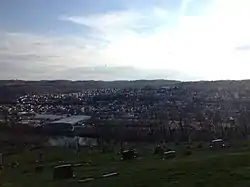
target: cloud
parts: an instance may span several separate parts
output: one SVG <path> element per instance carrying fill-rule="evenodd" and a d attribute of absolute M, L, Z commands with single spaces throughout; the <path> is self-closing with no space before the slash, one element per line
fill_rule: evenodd
<path fill-rule="evenodd" d="M 95 35 L 108 43 L 104 48 L 103 47 L 101 52 L 105 59 L 110 59 L 109 64 L 115 65 L 119 64 L 123 66 L 134 66 L 138 68 L 153 68 L 152 63 L 160 62 L 164 59 L 160 59 L 165 52 L 168 56 L 170 46 L 163 44 L 171 42 L 171 33 L 165 32 L 165 27 L 169 26 L 169 23 L 173 15 L 169 14 L 169 11 L 158 7 L 155 7 L 149 10 L 142 10 L 138 12 L 132 10 L 128 10 L 117 12 L 111 12 L 104 14 L 100 14 L 81 17 L 78 16 L 64 17 L 59 18 L 65 21 L 69 21 L 89 27 L 93 31 L 89 34 Z"/>
<path fill-rule="evenodd" d="M 68 79 L 74 79 L 81 80 L 79 79 L 88 80 L 109 80 L 107 81 L 116 80 L 128 80 L 147 79 L 168 79 L 172 80 L 174 79 L 178 79 L 182 76 L 184 77 L 180 72 L 176 71 L 166 70 L 166 72 L 159 69 L 156 71 L 150 71 L 142 69 L 138 69 L 130 66 L 98 66 L 94 67 L 89 67 L 73 68 L 67 69 L 61 72 L 62 75 Z"/>
<path fill-rule="evenodd" d="M 141 66 L 135 65 L 142 62 L 144 57 L 138 59 L 138 55 L 144 55 L 138 50 L 141 46 L 146 44 L 142 36 L 139 32 L 144 29 L 154 24 L 158 24 L 167 18 L 168 12 L 156 7 L 148 12 L 154 17 L 149 19 L 145 12 L 141 13 L 129 10 L 120 12 L 114 12 L 103 14 L 92 15 L 85 17 L 60 17 L 60 20 L 69 21 L 79 24 L 83 24 L 91 29 L 91 32 L 80 37 L 66 36 L 62 36 L 38 35 L 30 33 L 18 33 L 0 32 L 0 38 L 3 42 L 0 45 L 0 65 L 5 67 L 5 73 L 0 75 L 2 79 L 12 77 L 16 78 L 33 79 L 59 78 L 80 79 L 102 79 L 106 80 L 125 79 L 160 78 L 179 78 L 173 75 L 173 70 L 166 68 L 166 72 L 163 73 L 158 70 L 154 70 L 150 71 Z M 135 52 L 139 53 L 133 58 Z M 154 45 L 155 41 L 150 41 Z M 138 41 L 138 45 L 133 44 Z M 135 51 L 134 47 L 138 47 Z M 146 49 L 151 51 L 151 48 Z"/>
<path fill-rule="evenodd" d="M 14 76 L 31 79 L 64 79 L 102 79 L 106 80 L 119 79 L 165 78 L 186 80 L 209 79 L 234 79 L 249 78 L 248 74 L 250 55 L 246 49 L 244 54 L 236 52 L 245 48 L 238 47 L 250 42 L 248 21 L 250 4 L 246 1 L 232 2 L 213 1 L 203 4 L 195 0 L 184 0 L 173 9 L 162 6 L 155 6 L 141 9 L 133 8 L 96 14 L 59 16 L 59 22 L 70 22 L 88 28 L 82 35 L 74 36 L 52 36 L 47 34 L 41 35 L 29 33 L 18 33 L 0 32 L 0 64 L 4 71 L 0 78 Z M 189 12 L 198 8 L 202 10 L 195 13 Z"/>
<path fill-rule="evenodd" d="M 250 45 L 245 45 L 241 46 L 237 46 L 236 49 L 237 50 L 242 51 L 246 51 L 250 50 Z"/>
<path fill-rule="evenodd" d="M 171 14 L 169 14 L 167 10 L 157 7 L 153 7 L 149 11 L 148 9 L 144 10 L 134 10 L 130 9 L 121 11 L 116 11 L 91 15 L 79 16 L 61 16 L 58 20 L 71 22 L 82 25 L 91 29 L 90 35 L 99 35 L 99 40 L 101 35 L 102 39 L 111 40 L 118 39 L 125 35 L 135 35 L 147 33 L 147 29 L 151 31 L 163 25 L 167 25 L 167 22 L 171 20 Z"/>
<path fill-rule="evenodd" d="M 89 41 L 83 37 L 84 38 L 64 37 L 57 37 L 29 34 L 31 33 L 13 33 L 1 32 L 0 37 L 2 41 L 0 44 L 0 64 L 1 70 L 0 79 L 24 79 L 29 80 L 54 79 L 91 80 L 89 79 L 100 80 L 105 80 L 146 79 L 161 78 L 176 79 L 180 78 L 181 73 L 170 70 L 166 70 L 166 72 L 159 70 L 148 71 L 142 68 L 138 68 L 131 66 L 126 66 L 119 63 L 109 63 L 113 60 L 107 55 L 107 46 L 103 45 L 103 43 L 98 43 L 95 41 Z"/>
<path fill-rule="evenodd" d="M 215 52 L 214 45 L 215 40 L 209 40 L 207 34 L 211 35 L 205 29 L 209 29 L 199 16 L 184 16 L 187 8 L 192 1 L 183 1 L 179 8 L 178 12 L 174 13 L 167 9 L 156 7 L 149 10 L 143 10 L 138 12 L 130 10 L 81 17 L 77 16 L 65 17 L 61 20 L 69 21 L 86 26 L 92 29 L 92 32 L 109 43 L 102 50 L 102 55 L 107 59 L 111 59 L 109 64 L 114 65 L 118 63 L 123 66 L 132 66 L 138 68 L 143 68 L 152 70 L 161 68 L 164 69 L 177 70 L 181 72 L 187 72 L 200 76 L 199 63 L 205 59 L 202 55 L 211 55 L 203 52 L 209 50 Z M 171 22 L 176 19 L 179 22 Z M 211 65 L 212 61 L 207 63 Z"/>

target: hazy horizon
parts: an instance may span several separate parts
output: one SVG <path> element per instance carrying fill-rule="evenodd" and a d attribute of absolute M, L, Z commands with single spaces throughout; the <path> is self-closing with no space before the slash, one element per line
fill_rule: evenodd
<path fill-rule="evenodd" d="M 250 67 L 250 27 L 247 22 L 250 15 L 250 1 L 246 0 L 231 1 L 221 0 L 152 0 L 148 1 L 136 0 L 74 0 L 70 1 L 64 0 L 9 0 L 0 2 L 0 79 L 39 80 L 102 80 L 106 81 L 119 80 L 162 79 L 185 81 L 210 80 L 238 80 L 250 78 L 248 71 Z"/>

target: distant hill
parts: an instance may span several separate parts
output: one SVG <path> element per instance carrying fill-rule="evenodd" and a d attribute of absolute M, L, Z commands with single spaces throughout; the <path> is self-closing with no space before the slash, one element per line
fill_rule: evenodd
<path fill-rule="evenodd" d="M 250 90 L 250 80 L 219 80 L 217 81 L 206 81 L 188 82 L 182 82 L 178 84 L 179 87 L 186 88 L 191 88 L 199 90 L 209 91 L 220 90 L 230 91 L 243 90 Z"/>
<path fill-rule="evenodd" d="M 36 81 L 10 80 L 0 80 L 0 102 L 6 101 L 10 101 L 18 96 L 26 94 L 36 93 L 40 94 L 51 93 L 59 93 L 76 92 L 81 91 L 86 89 L 109 88 L 141 88 L 146 86 L 153 87 L 158 87 L 167 86 L 179 83 L 179 81 L 169 80 L 146 80 L 124 81 L 78 81 L 60 80 L 46 81 L 48 80 Z"/>
<path fill-rule="evenodd" d="M 208 81 L 187 82 L 183 82 L 172 80 L 152 80 L 118 81 L 78 81 L 60 80 L 46 81 L 48 80 L 36 81 L 10 80 L 0 80 L 0 102 L 13 101 L 14 98 L 21 95 L 33 93 L 41 94 L 48 93 L 60 93 L 75 92 L 82 91 L 86 89 L 109 88 L 142 88 L 147 86 L 154 88 L 161 87 L 176 86 L 180 88 L 189 89 L 203 90 L 205 92 L 221 90 L 230 91 L 246 91 L 250 93 L 250 80 L 242 80 L 238 81 L 232 80 Z"/>

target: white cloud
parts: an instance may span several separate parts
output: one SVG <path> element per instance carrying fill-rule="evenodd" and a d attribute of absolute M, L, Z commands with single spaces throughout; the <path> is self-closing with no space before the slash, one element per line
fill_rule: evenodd
<path fill-rule="evenodd" d="M 249 45 L 250 41 L 250 27 L 248 23 L 250 4 L 248 0 L 230 1 L 219 0 L 203 7 L 202 6 L 203 14 L 192 16 L 185 16 L 189 9 L 198 1 L 192 0 L 184 0 L 177 11 L 175 12 L 164 7 L 154 7 L 142 10 L 134 9 L 81 16 L 61 16 L 60 21 L 68 21 L 88 27 L 90 32 L 84 34 L 80 37 L 65 36 L 61 37 L 41 36 L 32 34 L 16 33 L 0 33 L 0 38 L 3 42 L 0 45 L 0 63 L 6 62 L 22 69 L 22 66 L 28 66 L 30 71 L 35 68 L 46 69 L 46 67 L 55 67 L 54 69 L 48 69 L 48 73 L 37 73 L 35 77 L 44 76 L 42 77 L 50 76 L 51 78 L 58 76 L 75 79 L 88 78 L 106 79 L 143 78 L 147 77 L 166 78 L 174 78 L 186 80 L 195 79 L 233 79 L 250 78 L 247 71 L 250 67 L 249 61 L 250 57 L 248 50 L 239 51 L 239 49 Z M 52 74 L 55 68 L 60 75 Z M 83 72 L 84 76 L 79 73 Z M 34 72 L 30 77 L 34 76 Z"/>
<path fill-rule="evenodd" d="M 167 71 L 163 73 L 161 70 L 155 71 L 148 71 L 141 69 L 134 68 L 133 66 L 126 66 L 121 63 L 108 63 L 113 60 L 107 53 L 108 47 L 100 43 L 96 43 L 96 41 L 89 41 L 84 38 L 60 37 L 56 37 L 17 33 L 10 33 L 0 32 L 0 38 L 2 41 L 0 44 L 0 64 L 1 70 L 0 79 L 33 79 L 37 80 L 42 79 L 73 79 L 77 80 L 84 79 L 108 80 L 123 79 L 162 78 L 177 79 L 179 75 L 178 72 Z"/>

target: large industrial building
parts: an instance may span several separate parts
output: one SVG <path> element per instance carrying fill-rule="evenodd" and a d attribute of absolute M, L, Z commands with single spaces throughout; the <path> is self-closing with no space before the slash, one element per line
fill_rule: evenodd
<path fill-rule="evenodd" d="M 50 122 L 45 125 L 45 128 L 54 132 L 58 132 L 73 131 L 75 127 L 83 126 L 85 125 L 84 123 L 91 118 L 90 116 L 82 115 L 73 115 L 75 116 L 65 117 L 64 118 L 54 121 Z"/>
<path fill-rule="evenodd" d="M 46 121 L 52 121 L 59 120 L 65 117 L 66 116 L 60 115 L 46 114 L 36 114 L 34 117 L 35 120 Z"/>

